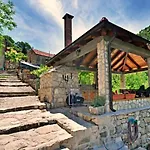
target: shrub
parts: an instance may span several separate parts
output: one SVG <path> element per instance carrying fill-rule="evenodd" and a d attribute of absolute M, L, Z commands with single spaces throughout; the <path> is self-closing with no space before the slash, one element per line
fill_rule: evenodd
<path fill-rule="evenodd" d="M 48 71 L 52 68 L 47 66 L 41 65 L 40 68 L 32 71 L 31 74 L 36 75 L 38 77 L 39 77 L 44 73 L 48 72 Z"/>
<path fill-rule="evenodd" d="M 106 98 L 103 96 L 97 96 L 93 99 L 95 100 L 91 103 L 91 106 L 96 107 L 104 106 L 106 101 Z"/>

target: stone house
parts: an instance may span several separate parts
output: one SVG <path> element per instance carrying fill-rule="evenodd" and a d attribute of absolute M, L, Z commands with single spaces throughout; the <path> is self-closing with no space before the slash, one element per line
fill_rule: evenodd
<path fill-rule="evenodd" d="M 28 62 L 33 64 L 36 65 L 46 64 L 50 59 L 51 58 L 55 55 L 53 54 L 52 54 L 44 52 L 34 49 L 33 49 L 29 51 L 28 50 L 27 56 L 28 54 Z"/>

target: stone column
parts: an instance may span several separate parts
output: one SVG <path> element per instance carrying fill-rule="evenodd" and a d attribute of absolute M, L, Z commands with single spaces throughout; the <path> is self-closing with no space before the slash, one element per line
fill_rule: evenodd
<path fill-rule="evenodd" d="M 105 96 L 106 98 L 106 111 L 108 112 L 110 111 L 109 107 L 110 93 L 109 88 L 110 90 L 109 85 L 109 68 L 108 55 L 107 42 L 103 39 L 98 43 L 97 44 L 97 51 L 98 67 L 98 92 L 99 96 Z"/>
<path fill-rule="evenodd" d="M 126 87 L 125 74 L 120 74 L 120 89 L 125 89 Z"/>
<path fill-rule="evenodd" d="M 150 87 L 150 57 L 148 58 L 147 59 L 148 71 L 148 83 Z"/>

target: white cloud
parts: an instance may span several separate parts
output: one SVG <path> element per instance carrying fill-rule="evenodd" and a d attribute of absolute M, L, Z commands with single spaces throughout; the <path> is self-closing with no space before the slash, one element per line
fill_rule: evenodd
<path fill-rule="evenodd" d="M 19 9 L 19 5 L 15 19 L 18 25 L 18 28 L 10 33 L 16 38 L 14 39 L 26 41 L 32 44 L 36 48 L 45 51 L 49 52 L 56 53 L 63 49 L 63 42 L 64 44 L 63 37 L 63 20 L 62 18 L 66 12 L 67 12 L 75 16 L 73 20 L 73 40 L 79 37 L 87 31 L 98 22 L 104 16 L 108 17 L 109 21 L 113 22 L 118 25 L 132 32 L 136 33 L 142 28 L 149 24 L 150 18 L 141 23 L 140 20 L 133 19 L 128 17 L 126 13 L 126 8 L 130 2 L 118 0 L 115 4 L 113 0 L 106 1 L 102 1 L 96 0 L 94 4 L 92 0 L 87 0 L 85 5 L 80 6 L 80 4 L 84 4 L 86 2 L 83 0 L 54 0 L 26 0 L 28 5 L 38 16 L 43 17 L 46 22 L 37 22 L 36 18 L 32 18 L 32 13 L 30 17 L 26 14 L 25 14 L 24 10 Z M 28 23 L 32 21 L 34 24 L 31 25 Z M 55 26 L 51 26 L 52 23 Z"/>
<path fill-rule="evenodd" d="M 36 11 L 38 14 L 43 16 L 46 20 L 50 22 L 52 21 L 51 19 L 52 17 L 55 22 L 56 20 L 56 22 L 61 28 L 63 27 L 63 23 L 62 16 L 64 15 L 63 6 L 61 2 L 61 0 L 35 0 L 37 1 L 32 0 L 28 0 L 29 4 L 31 5 L 33 9 L 36 9 Z"/>
<path fill-rule="evenodd" d="M 78 0 L 72 0 L 72 3 L 73 7 L 77 9 L 78 7 Z"/>

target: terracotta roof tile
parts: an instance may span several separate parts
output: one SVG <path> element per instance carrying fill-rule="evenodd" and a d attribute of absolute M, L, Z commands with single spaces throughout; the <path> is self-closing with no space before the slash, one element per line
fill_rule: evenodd
<path fill-rule="evenodd" d="M 53 54 L 52 54 L 40 51 L 36 49 L 32 49 L 35 54 L 47 57 L 53 57 L 55 55 Z"/>

